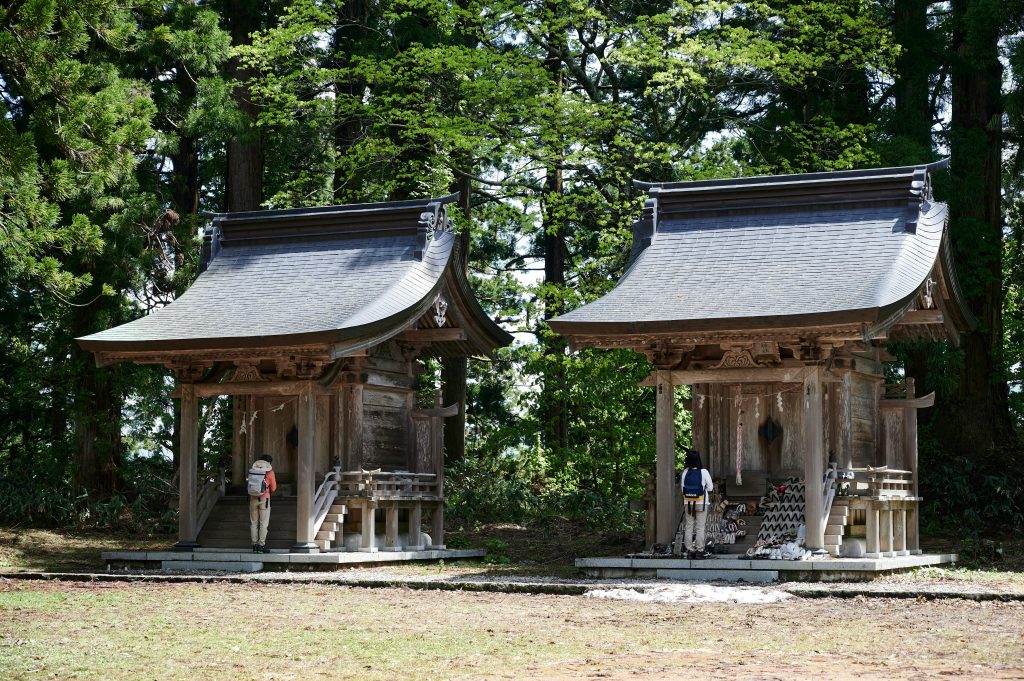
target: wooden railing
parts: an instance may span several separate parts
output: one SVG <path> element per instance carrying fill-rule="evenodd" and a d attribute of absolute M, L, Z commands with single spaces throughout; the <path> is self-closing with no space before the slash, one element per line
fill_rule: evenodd
<path fill-rule="evenodd" d="M 426 473 L 367 471 L 359 471 L 337 472 L 338 498 L 359 497 L 377 499 L 441 499 L 441 492 L 437 474 Z"/>
<path fill-rule="evenodd" d="M 336 467 L 327 473 L 324 479 L 317 490 L 313 502 L 313 526 L 312 531 L 314 536 L 319 532 L 330 509 L 334 501 L 338 495 L 338 482 L 341 469 Z"/>
<path fill-rule="evenodd" d="M 854 475 L 857 491 L 850 490 L 852 494 L 860 494 L 876 498 L 902 498 L 912 496 L 913 490 L 913 475 L 912 471 L 881 467 L 877 468 L 853 468 Z"/>
<path fill-rule="evenodd" d="M 823 526 L 827 525 L 828 520 L 836 493 L 837 465 L 835 462 L 830 462 L 823 483 L 822 493 L 823 497 L 822 514 L 822 522 Z"/>
<path fill-rule="evenodd" d="M 222 466 L 215 477 L 207 480 L 198 493 L 196 506 L 197 510 L 195 536 L 199 534 L 217 502 L 224 496 L 226 486 L 225 471 Z"/>

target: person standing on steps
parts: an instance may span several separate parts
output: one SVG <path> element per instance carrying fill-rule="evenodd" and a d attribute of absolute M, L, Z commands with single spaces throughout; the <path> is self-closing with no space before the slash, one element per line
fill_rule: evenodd
<path fill-rule="evenodd" d="M 253 553 L 269 553 L 266 543 L 270 513 L 270 497 L 277 487 L 275 474 L 272 467 L 272 456 L 263 454 L 253 465 L 248 474 L 247 485 L 249 501 L 250 535 Z"/>
<path fill-rule="evenodd" d="M 695 559 L 706 558 L 706 543 L 705 536 L 707 509 L 710 501 L 709 494 L 714 488 L 709 471 L 703 468 L 699 452 L 688 448 L 685 461 L 685 469 L 681 481 L 684 505 L 684 541 L 688 558 Z"/>

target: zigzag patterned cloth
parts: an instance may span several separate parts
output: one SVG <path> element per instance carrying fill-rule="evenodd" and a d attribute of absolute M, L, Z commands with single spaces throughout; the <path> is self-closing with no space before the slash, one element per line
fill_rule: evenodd
<path fill-rule="evenodd" d="M 774 488 L 761 499 L 761 506 L 764 511 L 764 519 L 757 537 L 757 543 L 761 545 L 772 546 L 795 540 L 800 526 L 804 523 L 805 509 L 805 486 L 803 480 L 791 477 L 784 482 L 785 492 L 780 496 Z"/>

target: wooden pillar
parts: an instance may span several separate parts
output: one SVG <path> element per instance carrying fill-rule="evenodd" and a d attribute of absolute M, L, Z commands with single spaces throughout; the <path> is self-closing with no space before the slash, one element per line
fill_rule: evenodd
<path fill-rule="evenodd" d="M 907 510 L 907 535 L 906 540 L 908 553 L 912 555 L 917 555 L 922 553 L 920 546 L 919 529 L 919 521 L 918 516 L 920 507 L 918 502 L 914 502 Z"/>
<path fill-rule="evenodd" d="M 445 471 L 444 444 L 444 419 L 439 416 L 431 416 L 431 444 L 438 489 L 439 500 L 432 515 L 432 543 L 429 548 L 436 550 L 445 550 L 444 523 L 444 475 Z M 439 411 L 442 409 L 442 393 L 439 386 L 435 392 L 435 409 Z"/>
<path fill-rule="evenodd" d="M 414 506 L 409 510 L 408 531 L 408 536 L 407 538 L 408 544 L 405 548 L 408 550 L 423 550 L 421 527 L 422 523 L 422 506 L 420 502 L 415 502 Z"/>
<path fill-rule="evenodd" d="M 231 452 L 231 483 L 234 488 L 239 489 L 245 484 L 247 468 L 245 458 L 247 425 L 245 434 L 241 431 L 248 417 L 245 408 L 247 401 L 247 396 L 236 395 L 230 397 L 232 408 L 232 431 L 233 429 Z"/>
<path fill-rule="evenodd" d="M 865 512 L 866 516 L 866 551 L 865 556 L 869 558 L 876 558 L 880 557 L 879 534 L 879 509 L 873 504 L 869 504 L 866 508 Z"/>
<path fill-rule="evenodd" d="M 345 412 L 343 424 L 345 446 L 342 466 L 343 470 L 353 471 L 362 468 L 363 394 L 363 386 L 359 384 L 353 384 L 344 389 L 345 396 L 343 402 L 343 408 Z"/>
<path fill-rule="evenodd" d="M 316 399 L 310 383 L 297 398 L 297 419 L 299 439 L 296 476 L 297 490 L 296 525 L 296 544 L 292 547 L 293 552 L 308 553 L 315 553 L 319 551 L 314 541 L 313 524 L 313 505 L 316 445 Z"/>
<path fill-rule="evenodd" d="M 893 549 L 894 555 L 903 556 L 908 554 L 906 539 L 907 539 L 907 512 L 905 508 L 900 508 L 893 511 L 893 526 L 894 544 Z"/>
<path fill-rule="evenodd" d="M 181 399 L 180 448 L 178 541 L 175 546 L 175 550 L 190 550 L 198 546 L 196 539 L 198 455 L 198 401 L 193 384 L 182 384 L 180 387 Z"/>
<path fill-rule="evenodd" d="M 880 552 L 883 556 L 890 557 L 894 556 L 893 549 L 893 512 L 887 504 L 880 512 Z"/>
<path fill-rule="evenodd" d="M 358 551 L 374 553 L 378 551 L 375 541 L 375 518 L 376 504 L 369 500 L 366 500 L 361 509 L 361 545 Z"/>
<path fill-rule="evenodd" d="M 838 414 L 837 461 L 841 467 L 848 470 L 853 468 L 852 417 L 852 388 L 853 376 L 851 371 L 845 371 L 842 375 L 842 379 L 838 392 L 837 408 Z"/>
<path fill-rule="evenodd" d="M 912 475 L 911 480 L 911 495 L 915 500 L 911 502 L 912 506 L 908 514 L 906 531 L 908 544 L 907 549 L 910 554 L 920 554 L 919 537 L 919 515 L 917 510 L 920 506 L 918 463 L 918 435 L 917 408 L 913 407 L 905 410 L 905 443 L 906 461 Z M 906 396 L 907 400 L 916 398 L 915 379 L 911 377 L 906 377 Z"/>
<path fill-rule="evenodd" d="M 391 552 L 401 551 L 402 548 L 398 540 L 398 508 L 392 505 L 385 508 L 385 544 L 382 550 Z"/>
<path fill-rule="evenodd" d="M 806 547 L 811 550 L 824 550 L 823 487 L 824 465 L 825 454 L 823 450 L 824 441 L 823 432 L 822 393 L 821 368 L 808 366 L 804 380 L 804 459 Z"/>
<path fill-rule="evenodd" d="M 670 370 L 656 370 L 656 489 L 657 543 L 668 546 L 674 539 L 677 517 L 675 510 L 675 451 L 674 392 Z"/>
<path fill-rule="evenodd" d="M 432 521 L 432 544 L 427 548 L 435 550 L 442 550 L 446 548 L 444 541 L 444 502 L 442 501 L 436 504 L 433 514 Z"/>

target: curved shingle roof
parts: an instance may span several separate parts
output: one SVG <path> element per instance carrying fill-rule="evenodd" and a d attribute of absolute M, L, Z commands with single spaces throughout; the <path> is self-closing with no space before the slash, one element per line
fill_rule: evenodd
<path fill-rule="evenodd" d="M 935 268 L 944 244 L 947 207 L 931 200 L 926 166 L 655 185 L 649 185 L 648 213 L 635 228 L 632 262 L 614 289 L 595 301 L 550 321 L 553 328 L 563 334 L 731 330 L 859 323 L 869 327 L 882 324 L 907 308 Z"/>
<path fill-rule="evenodd" d="M 446 229 L 443 204 L 454 197 L 444 199 L 218 215 L 207 239 L 205 269 L 191 287 L 173 303 L 137 320 L 78 340 L 86 350 L 162 350 L 268 346 L 326 342 L 335 343 L 358 337 L 378 337 L 398 333 L 427 309 L 443 286 L 454 278 L 444 276 L 456 257 L 456 236 Z M 489 349 L 507 343 L 508 336 L 482 313 L 474 298 L 470 306 L 481 318 L 476 327 L 489 337 L 474 339 Z M 467 286 L 457 294 L 473 299 Z"/>

